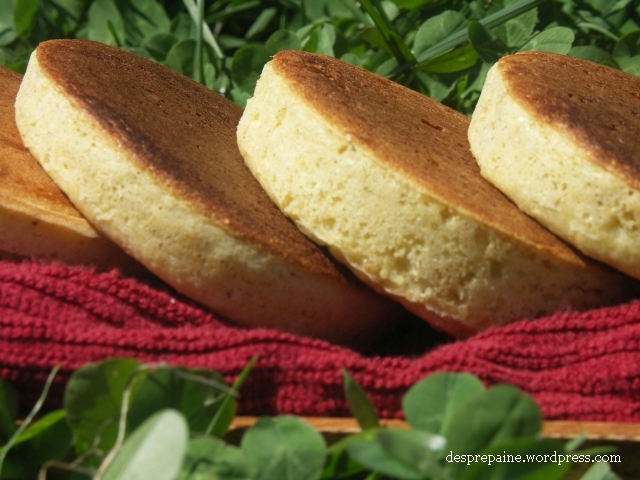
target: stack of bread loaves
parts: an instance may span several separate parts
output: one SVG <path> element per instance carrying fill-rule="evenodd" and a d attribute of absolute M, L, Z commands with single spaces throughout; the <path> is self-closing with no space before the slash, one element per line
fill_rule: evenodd
<path fill-rule="evenodd" d="M 264 326 L 345 343 L 363 342 L 380 335 L 401 311 L 399 303 L 437 328 L 462 338 L 486 328 L 565 309 L 587 309 L 624 301 L 632 281 L 625 275 L 589 259 L 525 214 L 499 190 L 481 176 L 467 139 L 469 118 L 417 93 L 338 59 L 290 50 L 278 54 L 267 65 L 245 112 L 227 99 L 164 67 L 118 49 L 86 41 L 46 41 L 33 53 L 16 101 L 16 121 L 24 143 L 73 204 L 98 230 L 179 291 L 243 326 Z M 557 146 L 541 133 L 528 133 L 544 114 L 588 124 L 590 115 L 600 115 L 617 128 L 623 127 L 595 108 L 559 113 L 561 102 L 532 107 L 545 93 L 527 95 L 521 76 L 535 78 L 537 64 L 561 64 L 554 55 L 516 56 L 501 78 L 488 81 L 489 100 L 482 99 L 472 139 L 474 153 L 501 174 L 508 168 L 513 178 L 539 177 L 553 184 L 559 181 L 557 155 L 568 162 L 576 161 L 565 145 Z M 507 189 L 495 181 L 524 210 L 589 255 L 637 277 L 637 271 L 585 247 L 525 204 L 549 195 L 541 183 Z M 590 162 L 627 185 L 640 184 L 631 159 L 639 137 L 628 134 L 611 150 L 622 166 L 610 161 Z M 511 161 L 511 152 L 529 155 L 536 148 L 523 145 L 531 136 L 542 139 L 551 152 L 535 167 L 500 167 L 497 162 Z M 633 82 L 617 73 L 585 62 L 569 62 L 597 74 L 598 82 L 622 82 L 630 95 L 640 91 Z M 601 216 L 590 209 L 595 200 L 569 196 L 564 210 Z M 626 122 L 640 107 L 609 114 Z M 632 188 L 618 193 L 619 203 L 635 198 Z M 601 148 L 596 139 L 586 148 L 587 157 Z M 525 124 L 519 119 L 528 104 L 530 112 Z M 511 133 L 512 125 L 521 125 L 518 136 Z M 514 90 L 513 100 L 502 92 Z"/>
<path fill-rule="evenodd" d="M 518 319 L 543 315 L 562 309 L 585 309 L 621 300 L 627 281 L 622 275 L 585 258 L 525 214 L 481 176 L 467 139 L 469 119 L 451 109 L 383 78 L 331 58 L 299 52 L 281 52 L 266 66 L 239 125 L 238 144 L 248 166 L 277 205 L 309 236 L 327 248 L 372 287 L 402 302 L 406 307 L 439 328 L 459 336 Z M 515 141 L 514 151 L 522 148 L 523 138 L 499 137 L 502 145 Z M 519 172 L 523 179 L 529 174 L 523 169 Z M 534 189 L 527 189 L 528 195 L 535 197 Z"/>
<path fill-rule="evenodd" d="M 93 225 L 175 289 L 242 325 L 270 327 L 345 343 L 366 343 L 394 319 L 400 310 L 396 303 L 372 292 L 304 236 L 274 206 L 246 167 L 236 145 L 236 127 L 243 110 L 237 105 L 197 83 L 158 64 L 116 48 L 86 41 L 52 41 L 41 44 L 33 54 L 16 100 L 16 121 L 25 144 L 60 188 Z"/>

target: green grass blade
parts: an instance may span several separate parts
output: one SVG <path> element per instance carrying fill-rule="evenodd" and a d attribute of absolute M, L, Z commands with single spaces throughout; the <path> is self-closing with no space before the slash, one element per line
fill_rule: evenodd
<path fill-rule="evenodd" d="M 357 18 L 363 25 L 368 26 L 373 26 L 372 22 L 370 17 L 366 15 L 357 7 L 355 3 L 350 2 L 347 0 L 338 0 L 341 4 L 353 14 L 355 18 Z"/>
<path fill-rule="evenodd" d="M 223 59 L 225 56 L 215 38 L 209 27 L 206 23 L 202 22 L 201 21 L 203 30 L 202 35 L 203 39 L 212 47 L 214 53 L 219 59 Z M 193 21 L 198 25 L 199 14 L 199 10 L 194 0 L 182 0 L 189 13 Z"/>
<path fill-rule="evenodd" d="M 122 49 L 122 42 L 118 35 L 114 25 L 112 21 L 111 20 L 107 20 L 107 26 L 109 31 L 113 37 L 117 47 Z"/>
<path fill-rule="evenodd" d="M 260 0 L 253 0 L 251 1 L 247 1 L 237 5 L 230 5 L 222 11 L 216 12 L 210 15 L 206 19 L 207 23 L 212 24 L 218 22 L 223 21 L 237 14 L 250 9 L 258 7 L 262 4 Z"/>
<path fill-rule="evenodd" d="M 251 25 L 247 31 L 245 35 L 245 39 L 252 39 L 264 31 L 268 27 L 272 20 L 276 17 L 277 13 L 277 9 L 273 7 L 262 10 L 260 13 Z"/>
<path fill-rule="evenodd" d="M 386 44 L 400 65 L 406 62 L 415 62 L 410 50 L 401 37 L 393 32 L 389 21 L 381 8 L 376 8 L 371 0 L 360 0 L 361 7 L 368 13 Z"/>
<path fill-rule="evenodd" d="M 504 23 L 530 10 L 543 3 L 548 0 L 522 0 L 516 3 L 482 19 L 480 22 L 486 29 L 491 29 Z M 441 43 L 422 53 L 416 60 L 420 63 L 430 59 L 441 54 L 468 40 L 466 28 L 455 33 Z M 440 44 L 440 51 L 435 52 L 435 50 Z M 452 46 L 445 45 L 448 40 Z"/>
<path fill-rule="evenodd" d="M 389 31 L 392 31 L 392 26 L 381 4 L 380 0 L 372 0 L 370 1 L 371 5 L 375 8 L 375 10 L 378 14 L 381 20 Z"/>
<path fill-rule="evenodd" d="M 225 418 L 229 413 L 234 397 L 231 395 L 227 395 L 222 402 L 214 417 L 211 421 L 205 433 L 208 435 L 212 434 L 222 436 L 228 427 L 226 424 Z M 258 359 L 258 356 L 254 356 L 244 368 L 241 372 L 231 388 L 235 392 L 239 391 Z"/>
<path fill-rule="evenodd" d="M 404 63 L 398 66 L 389 76 L 393 78 L 412 68 L 417 65 L 419 69 L 421 64 L 425 63 L 438 56 L 443 54 L 468 41 L 468 34 L 467 27 L 459 30 L 435 45 L 421 53 L 414 61 Z M 548 0 L 522 0 L 478 21 L 481 25 L 488 29 L 498 26 L 518 16 L 543 3 Z"/>
<path fill-rule="evenodd" d="M 617 42 L 620 40 L 620 37 L 614 34 L 614 33 L 607 29 L 595 24 L 587 22 L 581 22 L 576 24 L 576 27 L 588 29 L 596 31 L 609 38 Z"/>
<path fill-rule="evenodd" d="M 344 389 L 351 412 L 358 422 L 362 430 L 379 427 L 379 420 L 377 414 L 370 400 L 363 389 L 346 369 L 341 369 L 343 377 Z"/>
<path fill-rule="evenodd" d="M 198 13 L 198 17 L 196 21 L 196 40 L 193 71 L 193 79 L 199 83 L 203 83 L 204 75 L 203 41 L 203 33 L 205 4 L 204 0 L 197 0 Z"/>

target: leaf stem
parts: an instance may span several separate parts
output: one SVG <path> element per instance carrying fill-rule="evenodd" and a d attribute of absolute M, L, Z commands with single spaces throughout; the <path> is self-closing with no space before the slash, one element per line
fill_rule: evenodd
<path fill-rule="evenodd" d="M 188 380 L 200 383 L 217 389 L 227 394 L 232 396 L 237 397 L 237 392 L 231 386 L 231 388 L 224 384 L 211 379 L 207 378 L 203 376 L 197 375 L 192 374 L 178 370 L 174 370 L 174 373 L 179 377 Z"/>
<path fill-rule="evenodd" d="M 9 451 L 17 440 L 31 423 L 40 410 L 47 396 L 54 379 L 60 368 L 60 365 L 56 365 L 51 371 L 46 382 L 42 392 L 36 403 L 24 421 L 13 434 L 9 440 L 0 450 L 0 478 L 4 461 Z"/>
<path fill-rule="evenodd" d="M 122 399 L 117 436 L 113 446 L 104 458 L 94 476 L 94 480 L 101 480 L 106 470 L 111 463 L 122 446 L 124 442 L 126 431 L 127 416 L 130 404 L 130 398 L 135 384 L 145 377 L 149 370 L 158 364 L 143 364 L 136 369 L 130 378 L 123 392 Z"/>
<path fill-rule="evenodd" d="M 44 463 L 40 469 L 38 475 L 38 480 L 46 480 L 47 472 L 50 468 L 54 468 L 59 470 L 63 470 L 81 474 L 88 477 L 92 477 L 94 473 L 93 469 L 59 461 L 57 460 L 49 460 Z"/>

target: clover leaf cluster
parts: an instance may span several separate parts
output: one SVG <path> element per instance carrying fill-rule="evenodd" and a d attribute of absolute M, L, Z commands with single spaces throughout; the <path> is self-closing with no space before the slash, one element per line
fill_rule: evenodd
<path fill-rule="evenodd" d="M 584 437 L 566 443 L 541 436 L 542 418 L 535 401 L 514 386 L 500 385 L 487 388 L 472 374 L 442 372 L 427 377 L 408 390 L 401 403 L 409 428 L 392 428 L 383 426 L 363 388 L 343 369 L 345 396 L 361 430 L 331 443 L 303 419 L 293 416 L 264 417 L 242 432 L 239 440 L 229 430 L 234 418 L 240 389 L 256 360 L 252 360 L 230 387 L 216 371 L 175 367 L 164 364 L 141 364 L 133 359 L 112 359 L 86 365 L 72 374 L 64 391 L 63 407 L 35 419 L 57 371 L 53 370 L 37 404 L 23 422 L 17 422 L 18 410 L 17 393 L 7 381 L 0 382 L 0 454 L 0 479 L 59 478 L 106 480 L 118 479 L 191 480 L 306 480 L 332 479 L 473 480 L 501 479 L 518 480 L 577 478 L 585 480 L 618 480 L 607 463 L 574 463 L 570 460 L 613 451 L 601 446 L 578 452 Z M 513 461 L 517 457 L 544 458 L 545 454 L 551 461 Z M 561 454 L 564 461 L 554 461 Z"/>

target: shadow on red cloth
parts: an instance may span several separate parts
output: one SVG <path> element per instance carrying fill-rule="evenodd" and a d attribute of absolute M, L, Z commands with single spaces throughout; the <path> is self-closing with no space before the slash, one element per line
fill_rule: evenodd
<path fill-rule="evenodd" d="M 465 341 L 453 342 L 437 333 L 409 356 L 388 348 L 384 355 L 365 354 L 325 342 L 263 329 L 247 330 L 224 322 L 157 283 L 152 286 L 131 278 L 124 278 L 116 272 L 101 273 L 85 268 L 42 263 L 0 261 L 0 375 L 14 382 L 30 401 L 37 397 L 53 365 L 62 364 L 55 391 L 58 395 L 71 372 L 86 363 L 112 357 L 134 357 L 140 360 L 216 369 L 231 382 L 254 355 L 261 357 L 241 392 L 239 414 L 252 415 L 287 413 L 311 416 L 350 416 L 344 397 L 340 368 L 345 366 L 365 389 L 383 418 L 402 418 L 400 399 L 412 384 L 435 371 L 468 371 L 490 384 L 509 382 L 533 395 L 547 420 L 640 422 L 640 301 L 582 313 L 564 313 L 533 321 L 526 320 L 479 334 Z"/>

